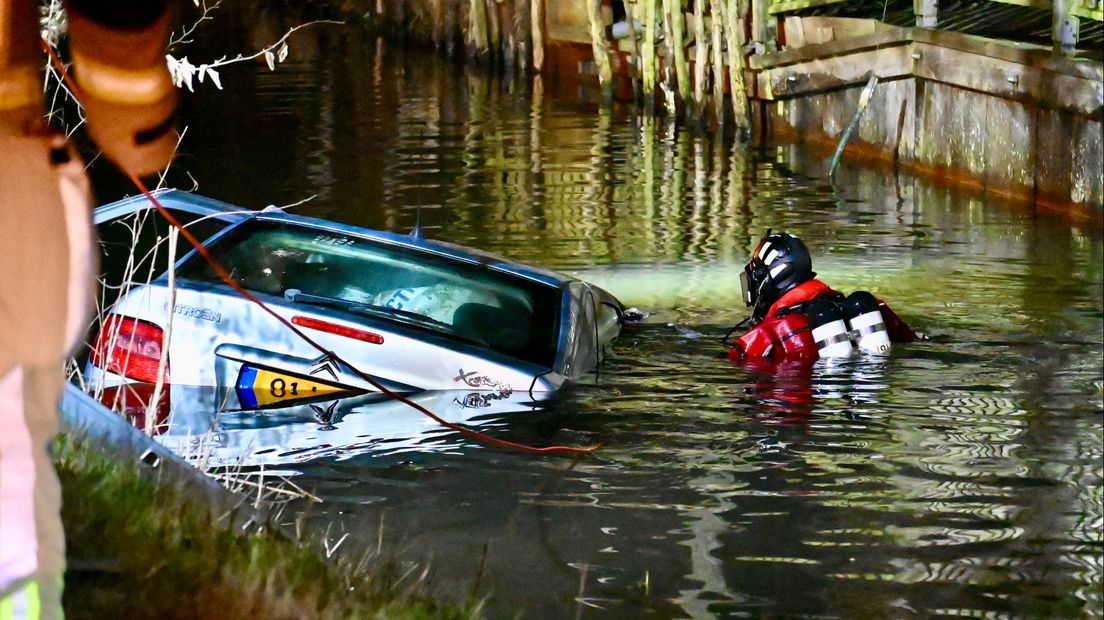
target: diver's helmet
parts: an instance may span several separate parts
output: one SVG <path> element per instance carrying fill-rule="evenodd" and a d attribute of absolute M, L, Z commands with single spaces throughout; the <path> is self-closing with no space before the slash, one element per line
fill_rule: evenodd
<path fill-rule="evenodd" d="M 744 301 L 747 306 L 753 307 L 753 317 L 761 319 L 772 304 L 785 293 L 791 289 L 815 277 L 811 267 L 811 259 L 805 244 L 797 237 L 787 233 L 772 233 L 769 229 L 753 252 L 751 258 L 740 275 Z"/>

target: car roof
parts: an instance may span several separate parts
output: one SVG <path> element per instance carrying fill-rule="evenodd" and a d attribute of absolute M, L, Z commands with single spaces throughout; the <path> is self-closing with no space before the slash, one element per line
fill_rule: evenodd
<path fill-rule="evenodd" d="M 480 265 L 556 287 L 576 279 L 553 271 L 516 262 L 502 256 L 468 247 L 442 241 L 427 239 L 422 236 L 374 230 L 321 219 L 287 213 L 278 207 L 271 206 L 261 210 L 251 210 L 182 190 L 172 189 L 162 189 L 152 192 L 159 202 L 168 209 L 215 216 L 237 223 L 253 218 L 312 228 L 361 238 L 381 243 Z M 95 220 L 97 224 L 152 205 L 143 194 L 96 208 Z"/>

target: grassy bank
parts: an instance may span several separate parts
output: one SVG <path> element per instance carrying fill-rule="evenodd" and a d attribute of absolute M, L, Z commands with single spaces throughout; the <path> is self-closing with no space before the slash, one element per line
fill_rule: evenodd
<path fill-rule="evenodd" d="M 214 520 L 205 506 L 197 505 L 172 485 L 159 484 L 128 465 L 118 463 L 100 447 L 61 438 L 55 449 L 55 459 L 63 490 L 63 510 L 69 561 L 64 599 L 66 618 L 225 618 L 465 618 L 477 616 L 477 607 L 463 608 L 435 603 L 428 596 L 425 582 L 401 582 L 395 564 L 372 564 L 359 572 L 322 559 L 307 543 L 295 541 L 270 528 L 251 528 L 247 534 L 233 531 L 227 522 Z"/>

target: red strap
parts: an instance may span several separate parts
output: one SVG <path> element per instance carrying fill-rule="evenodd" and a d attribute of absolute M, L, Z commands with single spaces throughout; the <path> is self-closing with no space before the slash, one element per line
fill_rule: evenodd
<path fill-rule="evenodd" d="M 823 294 L 839 294 L 818 279 L 811 279 L 790 290 L 777 300 L 771 307 L 767 314 L 766 318 L 773 318 L 783 309 L 796 305 L 810 301 Z"/>
<path fill-rule="evenodd" d="M 913 342 L 920 339 L 914 330 L 889 307 L 884 301 L 879 299 L 878 306 L 887 329 L 888 335 L 891 341 L 897 343 L 904 343 Z"/>

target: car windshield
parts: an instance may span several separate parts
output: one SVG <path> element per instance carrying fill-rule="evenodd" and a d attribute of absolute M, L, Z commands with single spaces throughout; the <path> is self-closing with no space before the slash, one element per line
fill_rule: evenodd
<path fill-rule="evenodd" d="M 242 287 L 258 293 L 281 296 L 293 303 L 311 304 L 408 325 L 459 341 L 477 343 L 503 354 L 545 367 L 551 367 L 555 357 L 561 292 L 558 288 L 467 262 L 322 229 L 253 219 L 237 227 L 210 247 L 212 254 Z M 212 282 L 222 282 L 202 256 L 195 255 L 178 270 L 178 278 Z"/>

